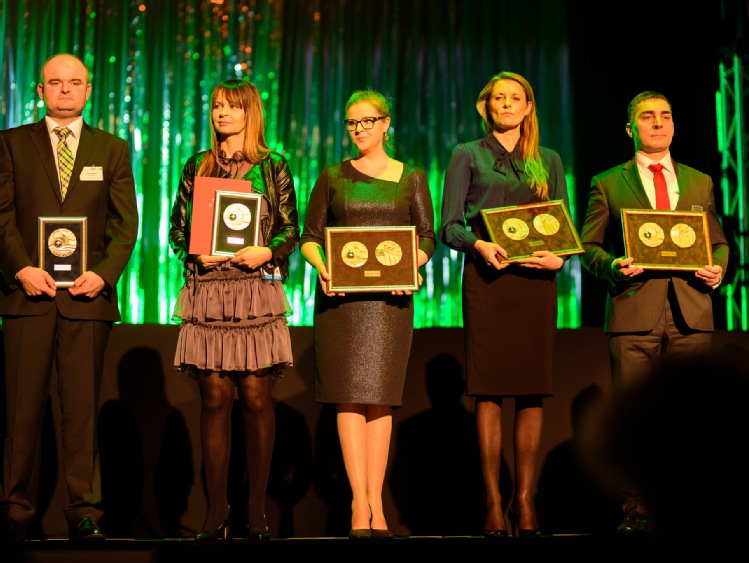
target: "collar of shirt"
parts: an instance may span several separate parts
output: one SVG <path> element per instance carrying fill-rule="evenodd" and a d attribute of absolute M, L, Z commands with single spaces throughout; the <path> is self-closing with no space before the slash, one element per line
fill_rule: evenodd
<path fill-rule="evenodd" d="M 490 144 L 493 148 L 496 159 L 493 169 L 500 174 L 506 174 L 506 168 L 512 168 L 518 177 L 522 177 L 525 168 L 523 158 L 520 149 L 520 143 L 518 142 L 512 151 L 507 151 L 502 144 L 498 141 L 494 135 L 490 133 L 487 137 L 490 138 Z"/>
<path fill-rule="evenodd" d="M 657 163 L 643 154 L 638 152 L 636 155 L 636 161 L 642 184 L 649 199 L 655 209 L 655 190 L 653 177 L 653 173 L 647 166 Z M 672 210 L 676 208 L 676 204 L 679 196 L 679 189 L 674 166 L 669 152 L 659 163 L 663 165 L 662 171 L 666 180 L 671 208 Z"/>
<path fill-rule="evenodd" d="M 45 120 L 53 150 L 56 155 L 57 146 L 59 138 L 53 130 L 57 127 L 67 127 L 71 130 L 71 134 L 67 138 L 67 143 L 73 154 L 75 157 L 83 125 L 83 119 L 81 115 L 75 120 L 64 126 L 59 124 L 49 117 L 45 115 Z"/>

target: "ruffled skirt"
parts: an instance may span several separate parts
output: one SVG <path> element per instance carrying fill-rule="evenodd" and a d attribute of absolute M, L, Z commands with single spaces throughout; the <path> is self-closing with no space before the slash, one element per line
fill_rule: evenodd
<path fill-rule="evenodd" d="M 202 274 L 190 275 L 180 292 L 174 315 L 181 323 L 174 361 L 175 369 L 194 376 L 202 372 L 219 372 L 223 376 L 241 377 L 251 373 L 281 377 L 284 369 L 293 365 L 292 350 L 287 318 L 290 313 L 282 282 L 262 278 L 259 272 L 247 272 L 227 264 L 225 267 Z"/>

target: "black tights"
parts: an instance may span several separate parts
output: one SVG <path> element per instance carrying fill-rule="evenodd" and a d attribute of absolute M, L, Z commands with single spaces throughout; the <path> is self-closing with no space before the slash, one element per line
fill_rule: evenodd
<path fill-rule="evenodd" d="M 228 516 L 227 490 L 231 445 L 232 410 L 236 393 L 242 410 L 245 438 L 246 464 L 248 476 L 249 494 L 247 509 L 247 520 L 250 530 L 263 531 L 267 529 L 265 514 L 265 504 L 275 433 L 275 419 L 271 394 L 272 377 L 251 375 L 239 379 L 236 384 L 230 377 L 221 377 L 216 373 L 199 376 L 201 400 L 201 438 L 205 485 L 208 505 L 206 518 L 203 526 L 203 530 L 216 530 Z"/>
<path fill-rule="evenodd" d="M 532 492 L 541 434 L 543 414 L 543 398 L 536 396 L 515 397 L 515 414 L 513 440 L 515 484 L 513 498 L 514 512 L 518 515 L 519 527 L 526 529 L 537 529 L 532 497 Z M 497 530 L 506 529 L 500 490 L 500 474 L 502 443 L 502 397 L 481 397 L 476 399 L 476 420 L 485 493 L 486 512 L 484 526 L 488 530 Z"/>

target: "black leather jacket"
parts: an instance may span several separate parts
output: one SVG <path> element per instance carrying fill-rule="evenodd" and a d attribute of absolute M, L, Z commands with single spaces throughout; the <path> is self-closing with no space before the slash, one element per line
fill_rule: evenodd
<path fill-rule="evenodd" d="M 268 265 L 269 269 L 279 268 L 284 280 L 288 277 L 288 258 L 298 244 L 300 233 L 293 178 L 286 160 L 281 154 L 272 151 L 268 157 L 252 168 L 244 178 L 254 180 L 253 187 L 260 192 L 268 202 L 269 217 L 260 224 L 266 245 L 272 251 L 272 258 Z M 196 256 L 189 254 L 190 227 L 192 212 L 192 200 L 194 180 L 199 165 L 203 158 L 210 154 L 210 151 L 203 151 L 190 157 L 184 167 L 170 217 L 170 230 L 169 234 L 170 246 L 178 258 L 183 261 L 187 270 L 193 270 Z M 227 173 L 221 177 L 230 177 Z"/>

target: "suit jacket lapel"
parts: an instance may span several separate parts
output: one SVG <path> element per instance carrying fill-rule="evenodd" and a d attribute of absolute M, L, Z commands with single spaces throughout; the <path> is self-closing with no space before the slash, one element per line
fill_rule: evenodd
<path fill-rule="evenodd" d="M 673 163 L 676 173 L 679 190 L 679 194 L 676 206 L 675 207 L 676 210 L 693 211 L 692 204 L 689 200 L 690 193 L 689 184 L 689 176 L 685 168 L 680 166 L 675 161 Z"/>
<path fill-rule="evenodd" d="M 643 209 L 651 209 L 652 206 L 643 186 L 635 159 L 633 159 L 624 164 L 623 169 L 623 177 L 625 182 Z"/>
<path fill-rule="evenodd" d="M 48 177 L 50 186 L 55 192 L 59 200 L 61 195 L 59 179 L 55 157 L 50 140 L 49 133 L 46 126 L 46 122 L 43 118 L 41 121 L 37 122 L 31 130 L 31 139 L 36 148 L 42 168 Z"/>
<path fill-rule="evenodd" d="M 70 197 L 71 193 L 75 190 L 80 178 L 82 170 L 86 164 L 90 161 L 90 156 L 95 146 L 95 135 L 85 122 L 84 123 L 81 132 L 72 173 L 68 188 L 67 197 Z M 103 165 L 103 163 L 95 163 L 93 164 Z"/>

